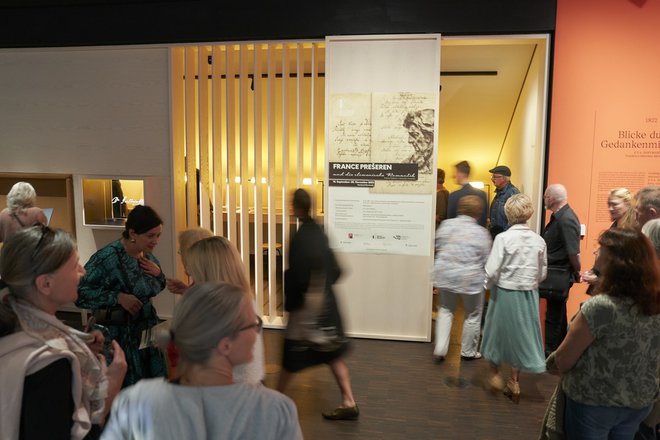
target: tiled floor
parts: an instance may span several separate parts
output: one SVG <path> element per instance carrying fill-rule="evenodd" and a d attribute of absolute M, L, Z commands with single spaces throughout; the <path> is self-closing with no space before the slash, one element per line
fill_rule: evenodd
<path fill-rule="evenodd" d="M 355 396 L 362 412 L 359 421 L 325 421 L 320 414 L 321 410 L 331 409 L 340 402 L 340 396 L 329 367 L 321 366 L 306 370 L 295 377 L 287 393 L 297 404 L 301 426 L 306 439 L 320 440 L 327 439 L 537 439 L 548 400 L 557 383 L 557 378 L 546 374 L 523 374 L 521 378 L 521 400 L 517 406 L 502 395 L 493 395 L 482 389 L 482 382 L 487 375 L 488 365 L 486 360 L 460 361 L 460 329 L 455 329 L 447 359 L 443 364 L 435 365 L 432 359 L 433 344 L 426 343 L 357 339 L 353 340 L 353 349 L 347 358 Z M 274 387 L 277 379 L 283 331 L 265 330 L 267 372 L 266 386 Z"/>

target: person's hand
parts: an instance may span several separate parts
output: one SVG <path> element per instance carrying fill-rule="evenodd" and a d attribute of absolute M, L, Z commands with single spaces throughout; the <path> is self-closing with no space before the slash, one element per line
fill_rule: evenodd
<path fill-rule="evenodd" d="M 100 330 L 93 330 L 88 333 L 93 336 L 94 336 L 94 340 L 87 344 L 90 349 L 94 354 L 99 355 L 103 355 L 104 351 L 104 344 L 105 338 L 103 334 Z"/>
<path fill-rule="evenodd" d="M 108 394 L 106 400 L 105 414 L 109 412 L 112 402 L 121 389 L 127 370 L 127 364 L 124 352 L 116 341 L 113 340 L 110 350 L 113 356 L 112 361 L 106 370 L 106 377 L 108 381 Z"/>
<path fill-rule="evenodd" d="M 583 272 L 580 276 L 580 282 L 585 283 L 592 285 L 596 284 L 598 281 L 598 277 L 596 273 L 595 273 L 591 270 Z"/>
<path fill-rule="evenodd" d="M 117 300 L 118 304 L 132 315 L 137 314 L 143 306 L 143 304 L 137 297 L 133 295 L 120 292 L 118 295 Z"/>
<path fill-rule="evenodd" d="M 154 277 L 158 277 L 161 273 L 160 267 L 156 263 L 141 255 L 138 259 L 140 266 L 144 272 Z"/>
<path fill-rule="evenodd" d="M 178 279 L 172 278 L 167 278 L 166 281 L 166 286 L 169 291 L 175 294 L 183 294 L 185 291 L 189 286 L 182 281 Z"/>

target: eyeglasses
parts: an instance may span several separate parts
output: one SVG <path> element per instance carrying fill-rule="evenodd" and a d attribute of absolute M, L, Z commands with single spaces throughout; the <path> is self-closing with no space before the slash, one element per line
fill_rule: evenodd
<path fill-rule="evenodd" d="M 491 178 L 491 180 L 496 180 L 504 178 L 504 176 L 502 175 L 492 175 Z"/>
<path fill-rule="evenodd" d="M 35 225 L 35 226 L 40 227 L 41 236 L 31 255 L 31 260 L 34 260 L 41 248 L 44 242 L 47 235 L 51 235 L 53 231 L 53 230 L 46 225 L 40 223 Z"/>
<path fill-rule="evenodd" d="M 257 315 L 257 322 L 254 323 L 243 327 L 238 330 L 237 333 L 254 328 L 255 329 L 257 333 L 261 332 L 263 325 L 263 321 L 261 317 Z"/>

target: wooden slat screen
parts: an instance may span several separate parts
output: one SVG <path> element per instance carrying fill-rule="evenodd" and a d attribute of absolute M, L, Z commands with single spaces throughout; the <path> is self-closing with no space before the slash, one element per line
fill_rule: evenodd
<path fill-rule="evenodd" d="M 276 327 L 283 326 L 283 279 L 288 241 L 297 224 L 289 209 L 290 194 L 297 186 L 307 189 L 313 197 L 315 215 L 322 213 L 324 102 L 324 42 L 261 42 L 171 47 L 171 88 L 175 231 L 201 226 L 228 238 L 238 249 L 251 282 L 255 299 L 267 325 Z M 183 279 L 183 269 L 179 264 L 179 276 Z"/>

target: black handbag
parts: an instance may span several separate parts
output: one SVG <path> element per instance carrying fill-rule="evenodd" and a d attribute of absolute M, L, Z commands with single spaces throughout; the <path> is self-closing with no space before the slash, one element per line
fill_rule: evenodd
<path fill-rule="evenodd" d="M 539 284 L 538 289 L 540 297 L 552 300 L 562 300 L 567 298 L 569 290 L 572 284 L 571 279 L 572 271 L 566 267 L 548 266 L 546 279 Z"/>
<path fill-rule="evenodd" d="M 129 320 L 129 315 L 127 311 L 119 305 L 115 306 L 109 307 L 101 309 L 94 310 L 92 315 L 94 318 L 96 323 L 105 326 L 123 326 L 128 324 Z"/>

